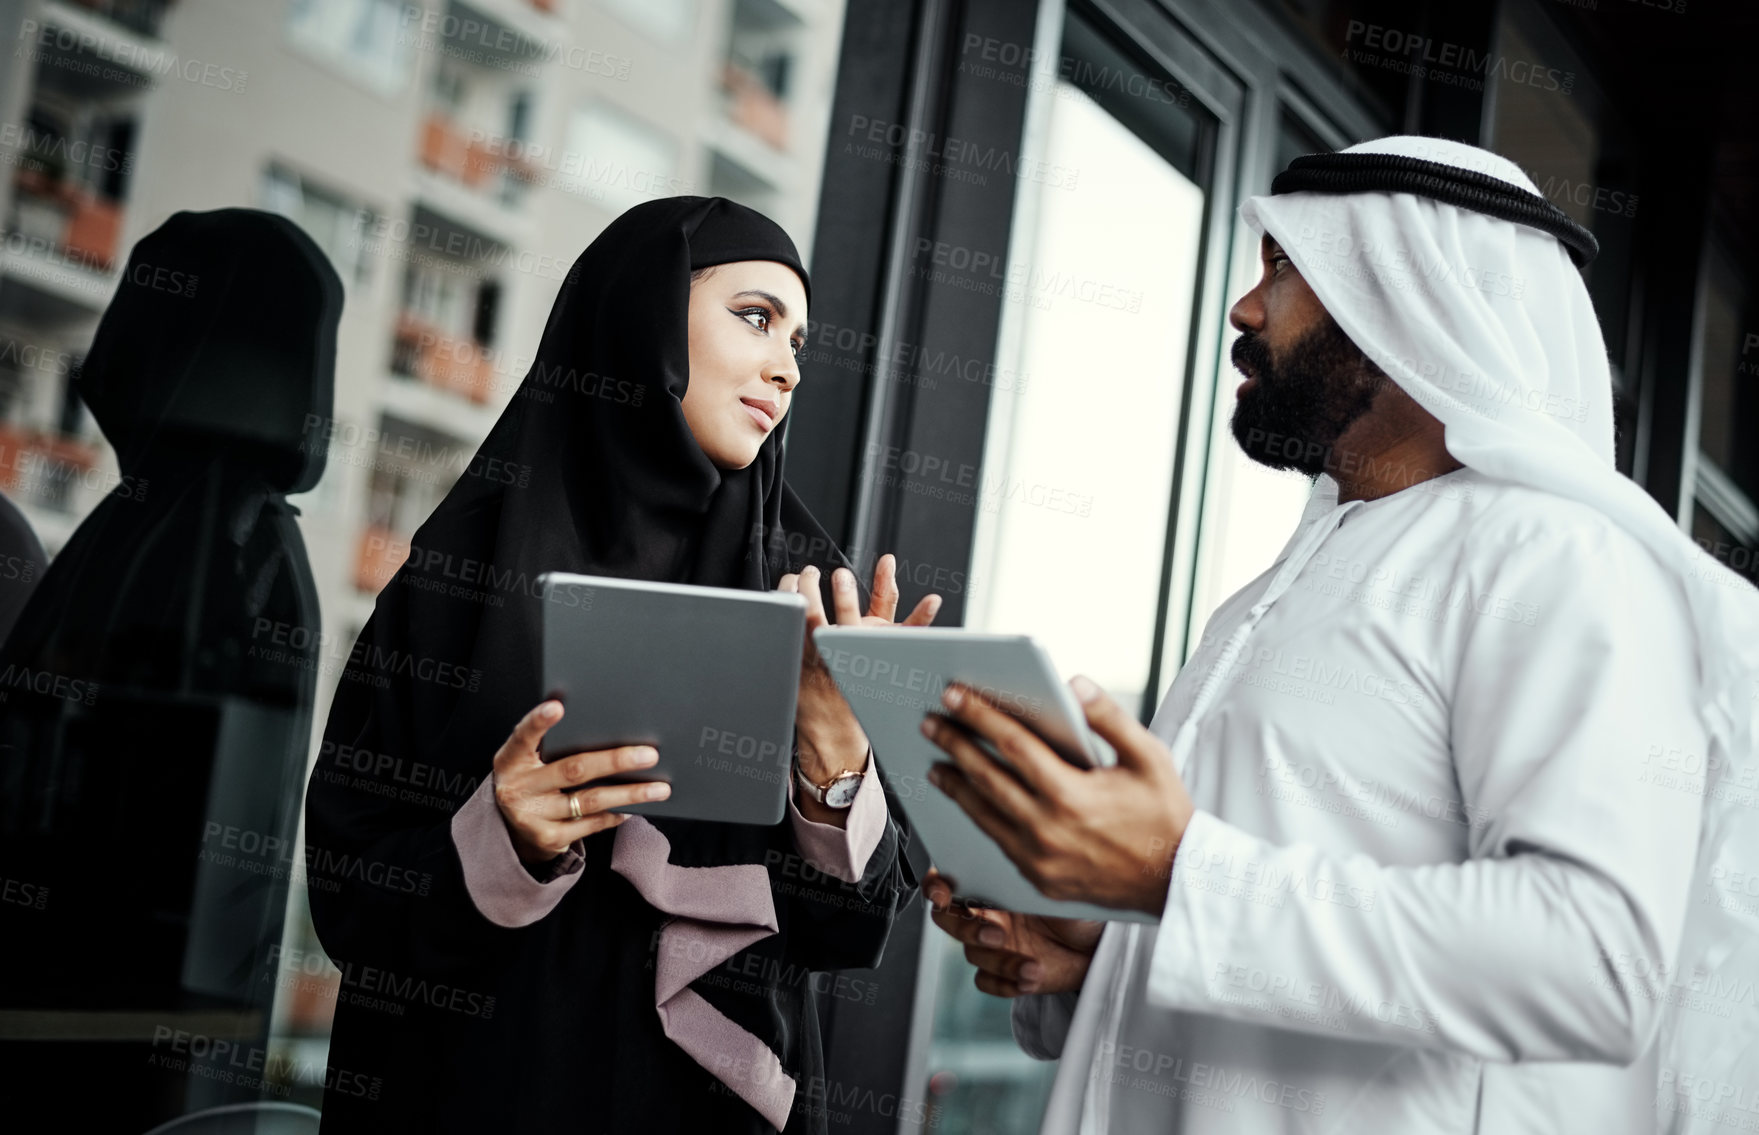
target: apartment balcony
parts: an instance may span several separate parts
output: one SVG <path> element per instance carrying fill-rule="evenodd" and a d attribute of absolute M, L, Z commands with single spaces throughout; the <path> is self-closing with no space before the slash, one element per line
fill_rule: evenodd
<path fill-rule="evenodd" d="M 45 0 L 40 10 L 41 31 L 24 41 L 17 54 L 29 53 L 35 61 L 37 86 L 74 101 L 113 103 L 147 95 L 164 75 L 173 73 L 178 61 L 174 50 L 157 38 L 159 24 L 169 4 L 139 0 Z"/>
<path fill-rule="evenodd" d="M 779 151 L 787 151 L 789 143 L 789 112 L 784 102 L 774 94 L 758 76 L 736 62 L 729 61 L 722 66 L 721 87 L 725 100 L 724 108 L 727 118 L 737 126 Z"/>
<path fill-rule="evenodd" d="M 357 590 L 364 593 L 376 594 L 388 583 L 407 558 L 411 547 L 409 537 L 386 526 L 370 525 L 363 528 L 357 547 L 354 574 L 354 583 Z"/>
<path fill-rule="evenodd" d="M 0 421 L 0 490 L 19 503 L 57 513 L 69 513 L 76 504 L 76 490 L 84 486 L 88 475 L 100 465 L 99 449 L 88 442 L 28 428 L 11 422 Z"/>
<path fill-rule="evenodd" d="M 12 229 L 71 260 L 102 272 L 109 272 L 115 265 L 122 232 L 123 214 L 121 204 L 106 199 L 87 187 L 55 179 L 36 170 L 24 169 L 16 177 Z"/>
<path fill-rule="evenodd" d="M 396 374 L 421 381 L 439 389 L 451 392 L 480 405 L 488 402 L 494 391 L 494 365 L 483 348 L 472 339 L 449 334 L 413 315 L 404 312 L 399 318 L 395 332 L 392 369 Z"/>
<path fill-rule="evenodd" d="M 156 38 L 164 18 L 174 0 L 68 0 L 73 5 L 104 17 L 130 31 L 147 37 Z"/>
<path fill-rule="evenodd" d="M 449 9 L 462 17 L 473 17 L 489 26 L 489 32 L 475 37 L 456 36 L 457 45 L 472 52 L 471 57 L 490 66 L 507 66 L 524 61 L 540 60 L 567 35 L 562 17 L 563 0 L 450 0 Z M 516 34 L 524 43 L 510 44 L 500 29 Z"/>
<path fill-rule="evenodd" d="M 538 180 L 538 170 L 519 153 L 516 143 L 481 132 L 472 133 L 442 112 L 430 112 L 423 124 L 418 158 L 424 168 L 471 192 L 478 197 L 510 211 L 516 211 L 523 203 L 527 189 Z"/>

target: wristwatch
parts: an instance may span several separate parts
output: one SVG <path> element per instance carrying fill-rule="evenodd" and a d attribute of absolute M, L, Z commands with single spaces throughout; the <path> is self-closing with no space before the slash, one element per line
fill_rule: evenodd
<path fill-rule="evenodd" d="M 872 752 L 870 748 L 861 771 L 845 771 L 834 776 L 822 786 L 814 784 L 805 774 L 796 760 L 794 767 L 795 778 L 801 790 L 822 805 L 835 810 L 847 809 L 852 805 L 864 779 L 867 762 L 872 760 Z"/>

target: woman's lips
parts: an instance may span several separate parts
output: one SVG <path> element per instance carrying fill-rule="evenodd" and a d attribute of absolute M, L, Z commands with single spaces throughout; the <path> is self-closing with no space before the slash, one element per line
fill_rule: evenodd
<path fill-rule="evenodd" d="M 773 428 L 776 419 L 767 408 L 765 403 L 750 399 L 742 399 L 742 405 L 745 411 L 752 419 L 757 426 L 766 433 Z"/>

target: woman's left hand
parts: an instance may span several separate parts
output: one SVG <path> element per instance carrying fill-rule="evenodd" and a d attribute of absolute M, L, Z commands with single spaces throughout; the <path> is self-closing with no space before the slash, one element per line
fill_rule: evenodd
<path fill-rule="evenodd" d="M 807 602 L 807 618 L 797 710 L 797 731 L 802 771 L 817 783 L 823 783 L 843 771 L 860 771 L 866 758 L 869 742 L 819 655 L 812 636 L 817 629 L 831 625 L 822 600 L 820 569 L 808 566 L 801 573 L 783 576 L 777 590 L 802 592 Z M 932 622 L 942 603 L 938 593 L 925 596 L 901 624 L 893 621 L 899 600 L 895 557 L 887 553 L 876 565 L 868 613 L 861 614 L 854 573 L 841 567 L 832 574 L 832 600 L 837 626 L 926 626 Z"/>

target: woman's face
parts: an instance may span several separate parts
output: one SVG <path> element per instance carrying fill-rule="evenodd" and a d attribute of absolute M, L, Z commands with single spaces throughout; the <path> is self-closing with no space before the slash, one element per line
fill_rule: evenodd
<path fill-rule="evenodd" d="M 772 261 L 743 261 L 716 266 L 692 283 L 688 313 L 689 379 L 682 407 L 688 425 L 705 454 L 721 469 L 740 469 L 752 464 L 766 438 L 780 426 L 799 378 L 795 355 L 805 344 L 807 298 L 800 278 L 789 267 Z"/>

